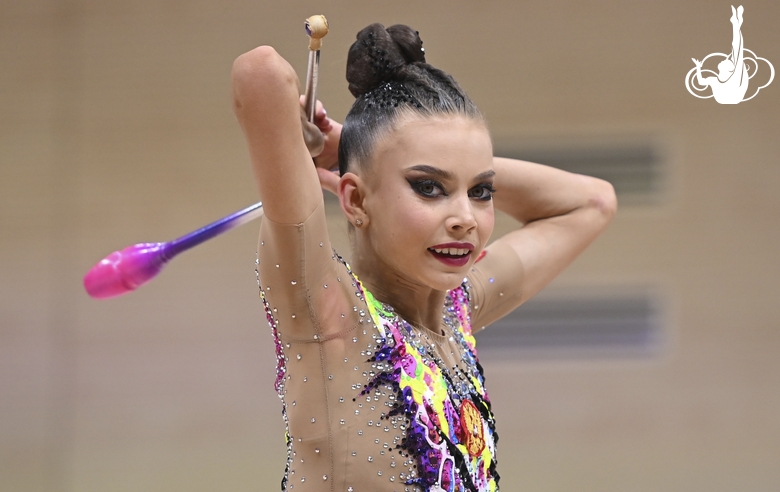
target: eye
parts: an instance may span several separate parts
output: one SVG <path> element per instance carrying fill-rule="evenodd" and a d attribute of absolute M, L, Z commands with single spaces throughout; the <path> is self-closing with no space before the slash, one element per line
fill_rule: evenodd
<path fill-rule="evenodd" d="M 429 179 L 421 179 L 415 180 L 409 179 L 409 183 L 416 193 L 424 197 L 433 198 L 440 196 L 446 196 L 442 186 L 439 182 Z"/>
<path fill-rule="evenodd" d="M 489 183 L 483 183 L 472 188 L 469 192 L 470 197 L 478 200 L 485 201 L 491 200 L 495 192 L 495 188 Z"/>

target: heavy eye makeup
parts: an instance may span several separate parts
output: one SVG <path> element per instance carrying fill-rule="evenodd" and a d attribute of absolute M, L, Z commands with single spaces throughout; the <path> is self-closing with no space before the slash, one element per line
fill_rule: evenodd
<path fill-rule="evenodd" d="M 496 190 L 493 185 L 493 184 L 489 182 L 484 182 L 486 183 L 481 183 L 473 187 L 469 190 L 469 197 L 482 201 L 487 201 L 492 200 L 494 194 Z"/>
<path fill-rule="evenodd" d="M 447 196 L 443 186 L 440 182 L 429 178 L 411 178 L 410 176 L 407 180 L 412 189 L 419 195 L 429 198 L 435 198 L 439 196 Z"/>
<path fill-rule="evenodd" d="M 420 178 L 415 178 L 409 177 L 407 180 L 412 189 L 419 195 L 428 198 L 436 198 L 440 196 L 448 196 L 443 184 L 434 179 L 422 177 Z M 487 201 L 491 200 L 496 190 L 493 186 L 492 182 L 484 182 L 476 185 L 469 189 L 468 193 L 469 197 L 481 201 Z"/>

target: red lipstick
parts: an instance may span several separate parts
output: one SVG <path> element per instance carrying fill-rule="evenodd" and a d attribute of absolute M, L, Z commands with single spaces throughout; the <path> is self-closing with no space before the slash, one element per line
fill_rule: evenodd
<path fill-rule="evenodd" d="M 471 243 L 459 242 L 452 242 L 436 245 L 428 248 L 429 253 L 435 258 L 446 265 L 454 267 L 461 267 L 466 265 L 469 261 L 474 248 Z"/>

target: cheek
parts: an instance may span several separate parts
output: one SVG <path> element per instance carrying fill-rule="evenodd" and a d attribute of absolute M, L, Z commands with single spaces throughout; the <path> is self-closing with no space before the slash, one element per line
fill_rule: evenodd
<path fill-rule="evenodd" d="M 435 229 L 437 218 L 430 207 L 426 207 L 408 200 L 400 200 L 392 210 L 388 209 L 388 213 L 392 215 L 393 226 L 395 231 L 395 236 L 400 242 L 399 246 L 403 248 L 414 244 L 423 243 L 429 240 L 432 233 Z"/>
<path fill-rule="evenodd" d="M 374 227 L 374 247 L 388 258 L 396 258 L 401 261 L 417 249 L 418 245 L 427 241 L 431 233 L 431 224 L 435 222 L 430 210 L 401 193 L 385 194 L 376 198 L 372 212 L 372 220 Z"/>

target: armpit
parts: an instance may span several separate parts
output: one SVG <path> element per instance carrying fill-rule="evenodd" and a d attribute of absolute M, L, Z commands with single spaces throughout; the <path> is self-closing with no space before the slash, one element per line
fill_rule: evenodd
<path fill-rule="evenodd" d="M 335 259 L 328 236 L 324 208 L 321 204 L 302 224 L 279 224 L 264 216 L 262 221 L 258 249 L 258 282 L 280 332 L 295 338 L 307 338 L 322 334 L 325 327 L 321 326 L 321 306 L 332 305 L 346 296 L 345 291 L 339 284 L 346 279 L 346 271 L 342 272 L 343 266 Z"/>

